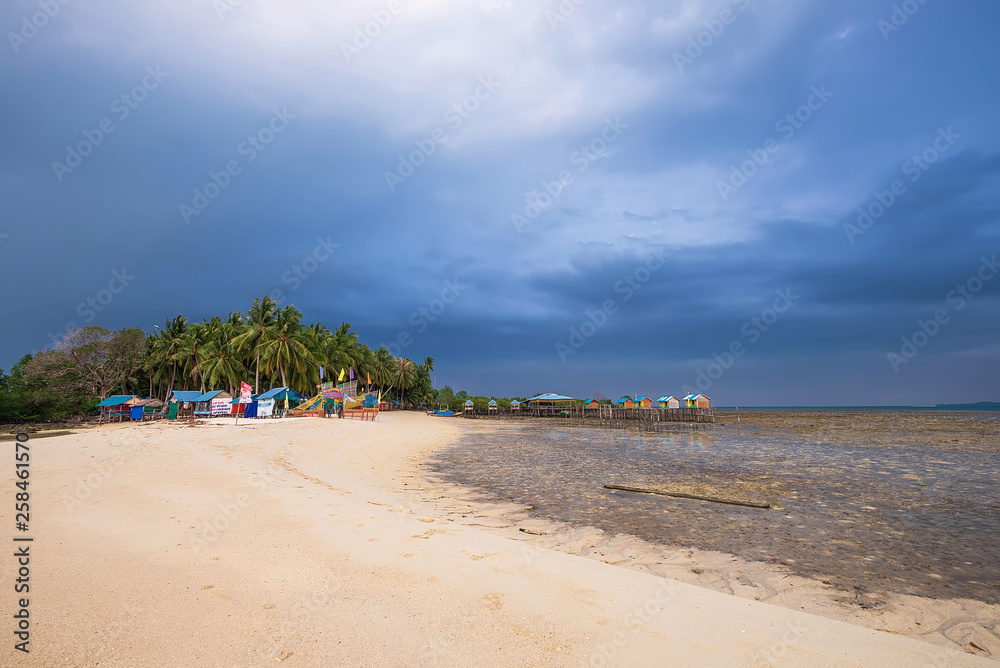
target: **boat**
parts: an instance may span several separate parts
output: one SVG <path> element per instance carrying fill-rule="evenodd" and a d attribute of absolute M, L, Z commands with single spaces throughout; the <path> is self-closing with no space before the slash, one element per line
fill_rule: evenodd
<path fill-rule="evenodd" d="M 445 411 L 437 410 L 439 411 L 434 411 L 429 414 L 432 416 L 445 417 L 450 416 L 454 416 L 454 412 L 450 410 L 443 410 Z"/>

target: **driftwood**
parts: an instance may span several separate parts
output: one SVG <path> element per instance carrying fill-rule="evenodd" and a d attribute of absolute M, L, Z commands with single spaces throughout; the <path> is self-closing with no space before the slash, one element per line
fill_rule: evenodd
<path fill-rule="evenodd" d="M 604 485 L 605 489 L 628 492 L 661 495 L 671 497 L 704 501 L 723 504 L 765 509 L 771 508 L 770 503 L 761 503 L 718 498 L 714 497 L 702 496 L 676 492 L 668 492 L 651 489 L 614 485 Z"/>

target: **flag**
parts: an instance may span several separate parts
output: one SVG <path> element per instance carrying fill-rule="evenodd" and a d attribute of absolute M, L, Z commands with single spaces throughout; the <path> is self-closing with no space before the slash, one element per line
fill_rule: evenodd
<path fill-rule="evenodd" d="M 321 381 L 322 381 L 324 373 L 324 371 L 323 366 L 320 366 L 319 369 L 319 376 Z"/>
<path fill-rule="evenodd" d="M 367 379 L 368 385 L 371 385 L 370 373 L 367 373 Z"/>
<path fill-rule="evenodd" d="M 338 377 L 338 381 L 343 381 L 345 374 L 346 370 L 342 368 L 340 372 Z"/>
<path fill-rule="evenodd" d="M 350 379 L 353 380 L 354 380 L 354 373 L 353 366 L 351 366 L 350 369 Z"/>

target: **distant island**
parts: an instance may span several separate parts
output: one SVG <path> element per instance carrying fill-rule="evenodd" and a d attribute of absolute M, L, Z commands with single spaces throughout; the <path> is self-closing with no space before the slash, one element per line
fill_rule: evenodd
<path fill-rule="evenodd" d="M 1000 402 L 976 402 L 978 403 L 964 404 L 939 404 L 935 405 L 935 409 L 952 410 L 972 410 L 995 411 L 1000 411 Z"/>

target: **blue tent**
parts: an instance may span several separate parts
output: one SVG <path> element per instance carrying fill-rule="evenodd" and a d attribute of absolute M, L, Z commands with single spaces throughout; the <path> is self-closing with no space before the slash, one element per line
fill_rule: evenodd
<path fill-rule="evenodd" d="M 287 387 L 278 387 L 262 394 L 257 397 L 258 400 L 274 399 L 277 401 L 287 400 L 298 402 L 302 400 L 302 395 Z"/>
<path fill-rule="evenodd" d="M 113 395 L 97 404 L 97 407 L 110 407 L 122 405 L 135 398 L 133 395 Z"/>
<path fill-rule="evenodd" d="M 197 401 L 202 394 L 200 391 L 178 391 L 174 390 L 167 399 L 167 403 L 170 403 L 175 397 L 178 402 L 185 403 L 192 403 Z"/>

